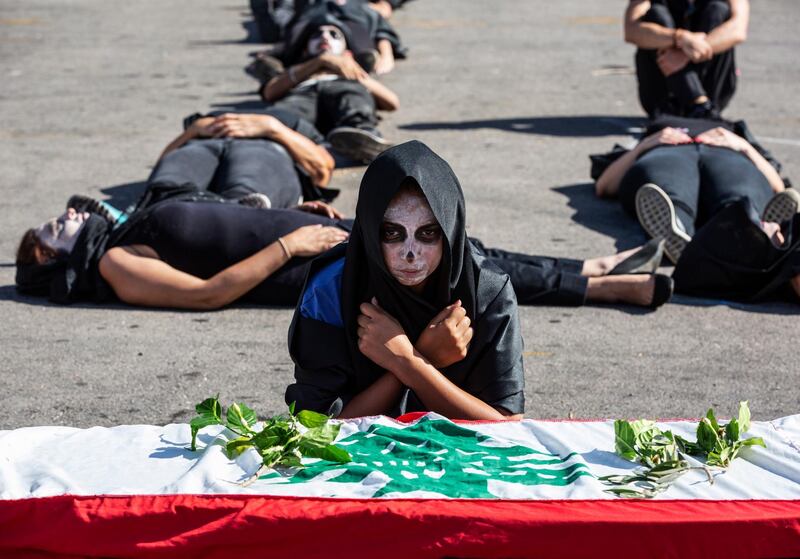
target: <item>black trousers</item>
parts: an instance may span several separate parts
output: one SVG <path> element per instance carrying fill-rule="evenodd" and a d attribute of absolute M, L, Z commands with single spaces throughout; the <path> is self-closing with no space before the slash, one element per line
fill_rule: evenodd
<path fill-rule="evenodd" d="M 519 304 L 530 305 L 579 306 L 585 303 L 588 283 L 588 279 L 580 274 L 584 262 L 578 260 L 553 258 L 516 253 L 494 248 L 486 248 L 479 239 L 469 238 L 472 243 L 485 258 L 509 275 L 514 290 Z"/>
<path fill-rule="evenodd" d="M 767 179 L 745 155 L 729 149 L 701 144 L 688 144 L 675 146 L 660 146 L 647 152 L 639 158 L 623 177 L 620 184 L 619 197 L 623 207 L 635 217 L 635 193 L 645 183 L 655 183 L 668 194 L 675 207 L 676 213 L 688 234 L 692 236 L 695 230 L 729 204 L 743 198 L 748 198 L 759 216 L 773 194 Z"/>
<path fill-rule="evenodd" d="M 683 116 L 694 99 L 706 95 L 720 111 L 727 106 L 735 91 L 737 81 L 734 49 L 717 54 L 711 60 L 700 63 L 691 63 L 671 76 L 665 77 L 656 63 L 657 51 L 650 49 L 638 49 L 635 57 L 640 103 L 651 118 L 661 112 Z M 725 0 L 711 0 L 691 16 L 688 22 L 690 31 L 708 33 L 730 18 L 730 6 Z M 673 29 L 682 27 L 681 22 L 675 22 L 668 8 L 661 4 L 653 4 L 641 21 L 655 23 Z"/>
<path fill-rule="evenodd" d="M 335 127 L 346 126 L 374 130 L 377 125 L 376 108 L 374 99 L 371 94 L 363 85 L 356 81 L 337 78 L 338 79 L 319 81 L 311 85 L 293 89 L 284 97 L 272 104 L 274 108 L 286 110 L 313 123 L 324 136 Z"/>
<path fill-rule="evenodd" d="M 177 186 L 189 184 L 200 190 L 207 190 L 226 198 L 237 199 L 251 193 L 261 193 L 269 198 L 273 208 L 288 208 L 297 205 L 302 195 L 301 183 L 291 157 L 282 146 L 269 140 L 255 139 L 212 138 L 193 140 L 162 158 L 153 170 L 148 180 L 149 184 L 173 185 Z"/>

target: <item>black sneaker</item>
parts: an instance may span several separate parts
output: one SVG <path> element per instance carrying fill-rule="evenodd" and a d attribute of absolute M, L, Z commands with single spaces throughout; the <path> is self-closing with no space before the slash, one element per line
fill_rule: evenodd
<path fill-rule="evenodd" d="M 238 204 L 249 207 L 259 209 L 271 209 L 271 201 L 264 193 L 251 193 L 242 197 L 237 200 Z"/>
<path fill-rule="evenodd" d="M 668 195 L 657 185 L 650 183 L 644 185 L 637 191 L 635 201 L 637 217 L 641 225 L 650 236 L 655 239 L 665 238 L 665 246 L 664 250 L 667 256 L 675 264 L 691 238 L 685 231 L 682 225 L 677 218 L 673 204 Z"/>
<path fill-rule="evenodd" d="M 352 127 L 346 127 L 344 126 L 333 129 L 328 133 L 327 140 L 336 151 L 350 158 L 363 163 L 368 164 L 372 161 L 381 153 L 393 145 L 392 143 L 384 139 L 377 134 L 368 130 Z"/>
<path fill-rule="evenodd" d="M 278 59 L 270 55 L 263 53 L 258 53 L 253 61 L 245 68 L 245 72 L 257 80 L 262 84 L 269 82 L 270 80 L 284 72 L 285 69 L 283 63 Z"/>
<path fill-rule="evenodd" d="M 780 224 L 791 219 L 800 209 L 800 194 L 792 189 L 788 189 L 775 194 L 766 205 L 761 217 L 761 220 L 765 222 L 774 222 Z"/>

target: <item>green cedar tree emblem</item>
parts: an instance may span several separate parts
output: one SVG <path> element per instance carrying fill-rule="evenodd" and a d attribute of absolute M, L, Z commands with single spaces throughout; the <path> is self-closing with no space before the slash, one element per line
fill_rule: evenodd
<path fill-rule="evenodd" d="M 575 452 L 563 457 L 519 445 L 503 446 L 491 437 L 444 420 L 423 418 L 411 427 L 399 428 L 375 424 L 366 431 L 354 433 L 335 443 L 351 452 L 353 461 L 344 465 L 321 460 L 288 474 L 272 471 L 260 477 L 263 481 L 277 483 L 307 483 L 316 479 L 341 483 L 362 483 L 370 476 L 370 483 L 385 482 L 372 496 L 377 497 L 407 493 L 413 491 L 427 491 L 454 498 L 496 498 L 489 490 L 489 480 L 498 480 L 526 486 L 542 485 L 563 486 L 573 483 L 580 476 L 592 476 L 586 465 Z"/>

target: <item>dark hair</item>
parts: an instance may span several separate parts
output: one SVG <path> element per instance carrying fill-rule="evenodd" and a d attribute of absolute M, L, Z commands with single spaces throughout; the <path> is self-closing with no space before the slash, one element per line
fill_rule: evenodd
<path fill-rule="evenodd" d="M 36 229 L 32 228 L 26 231 L 21 239 L 16 256 L 16 266 L 42 264 L 55 259 L 58 257 L 57 252 L 43 244 L 39 238 Z"/>

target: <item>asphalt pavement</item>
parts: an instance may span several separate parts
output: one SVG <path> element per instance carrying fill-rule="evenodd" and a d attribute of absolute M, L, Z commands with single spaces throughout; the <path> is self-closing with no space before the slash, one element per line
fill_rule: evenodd
<path fill-rule="evenodd" d="M 17 294 L 14 285 L 14 251 L 24 230 L 60 212 L 71 193 L 87 193 L 125 206 L 136 198 L 161 149 L 180 132 L 182 117 L 199 110 L 259 107 L 255 82 L 242 71 L 256 49 L 247 1 L 239 0 L 108 1 L 3 0 L 0 16 L 0 183 L 0 429 L 39 425 L 87 426 L 187 421 L 194 404 L 215 393 L 225 402 L 244 401 L 264 415 L 284 411 L 283 392 L 293 375 L 285 338 L 292 311 L 239 306 L 215 312 L 182 312 L 80 304 L 64 307 Z M 414 0 L 392 19 L 411 51 L 383 81 L 401 96 L 401 110 L 384 116 L 381 128 L 391 140 L 421 139 L 450 162 L 466 192 L 469 232 L 489 245 L 535 254 L 587 258 L 634 246 L 645 239 L 640 229 L 614 202 L 595 199 L 590 181 L 588 156 L 631 141 L 643 123 L 632 66 L 634 48 L 622 42 L 622 1 Z M 749 400 L 754 418 L 767 419 L 800 412 L 800 369 L 797 356 L 800 304 L 751 305 L 680 297 L 655 312 L 627 306 L 520 307 L 525 346 L 527 418 L 696 417 L 713 405 L 723 417 L 734 414 L 738 400 Z M 794 0 L 753 1 L 749 38 L 737 51 L 741 85 L 725 116 L 743 119 L 800 183 L 800 64 L 800 5 Z M 336 170 L 332 185 L 343 190 L 337 205 L 351 215 L 363 166 Z"/>

